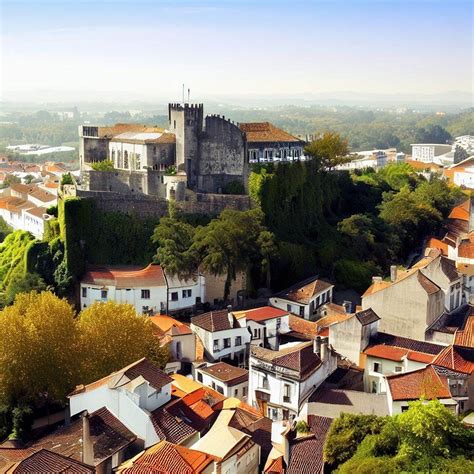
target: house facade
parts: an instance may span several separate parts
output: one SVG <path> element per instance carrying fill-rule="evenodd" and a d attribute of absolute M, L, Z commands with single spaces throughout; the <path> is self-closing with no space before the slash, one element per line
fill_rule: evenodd
<path fill-rule="evenodd" d="M 289 324 L 289 313 L 280 309 L 269 306 L 242 311 L 232 312 L 237 319 L 245 318 L 248 329 L 251 335 L 251 344 L 269 348 L 277 351 L 279 342 L 279 336 L 290 331 Z"/>
<path fill-rule="evenodd" d="M 301 317 L 308 320 L 315 320 L 319 318 L 318 310 L 321 306 L 332 301 L 332 297 L 334 285 L 316 277 L 313 277 L 296 284 L 272 296 L 269 300 L 270 305 Z"/>
<path fill-rule="evenodd" d="M 248 403 L 257 408 L 266 416 L 275 421 L 292 419 L 298 415 L 304 403 L 313 392 L 337 367 L 337 359 L 334 352 L 328 347 L 327 339 L 316 338 L 315 342 L 288 344 L 289 347 L 280 346 L 280 351 L 274 351 L 256 346 L 251 346 L 249 362 L 249 392 Z"/>
<path fill-rule="evenodd" d="M 238 319 L 234 316 L 230 310 L 221 310 L 207 313 L 191 318 L 191 329 L 202 341 L 207 359 L 213 362 L 229 359 L 240 365 L 245 363 L 248 345 L 250 342 L 250 334 L 247 328 L 245 317 Z"/>
<path fill-rule="evenodd" d="M 247 370 L 245 369 L 233 366 L 224 362 L 220 362 L 215 364 L 210 364 L 195 369 L 195 377 L 197 381 L 209 387 L 227 397 L 232 397 L 242 399 L 246 399 L 248 392 L 248 382 L 249 374 Z"/>
<path fill-rule="evenodd" d="M 379 331 L 425 341 L 425 331 L 444 313 L 445 295 L 441 288 L 423 274 L 422 269 L 414 268 L 402 273 L 400 271 L 395 281 L 387 282 L 375 276 L 372 284 L 362 297 L 362 306 L 364 310 L 371 308 L 381 319 L 379 325 Z"/>

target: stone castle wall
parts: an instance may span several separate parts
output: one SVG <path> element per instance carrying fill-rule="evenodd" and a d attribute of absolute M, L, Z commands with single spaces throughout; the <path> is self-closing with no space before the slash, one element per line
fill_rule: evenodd
<path fill-rule="evenodd" d="M 121 212 L 127 214 L 133 214 L 143 218 L 158 217 L 166 216 L 168 213 L 168 202 L 164 199 L 153 196 L 149 196 L 140 194 L 124 194 L 117 192 L 109 192 L 76 190 L 75 196 L 85 198 L 93 198 L 98 209 L 105 212 Z M 184 201 L 176 201 L 176 205 L 177 209 L 186 214 L 200 214 L 217 215 L 223 210 L 227 208 L 243 211 L 250 209 L 250 197 L 241 195 L 202 194 L 197 193 L 187 197 L 188 199 Z"/>

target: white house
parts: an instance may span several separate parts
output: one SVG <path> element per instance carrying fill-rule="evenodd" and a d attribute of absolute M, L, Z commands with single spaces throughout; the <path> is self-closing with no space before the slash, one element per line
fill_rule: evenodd
<path fill-rule="evenodd" d="M 317 310 L 324 304 L 332 301 L 332 298 L 334 285 L 328 282 L 321 280 L 316 277 L 313 277 L 296 284 L 272 296 L 269 300 L 269 304 L 272 306 L 300 316 L 308 320 L 314 320 L 318 318 Z"/>
<path fill-rule="evenodd" d="M 274 350 L 278 350 L 278 340 L 280 334 L 284 334 L 290 331 L 289 322 L 289 312 L 269 306 L 264 307 L 232 312 L 237 319 L 246 318 L 247 323 L 247 327 L 251 335 L 251 343 Z"/>
<path fill-rule="evenodd" d="M 470 189 L 474 189 L 474 156 L 471 156 L 466 159 L 456 164 L 454 164 L 444 171 L 445 176 L 458 186 L 463 187 Z"/>
<path fill-rule="evenodd" d="M 250 343 L 250 334 L 246 326 L 246 318 L 244 317 L 237 320 L 233 314 L 227 310 L 221 310 L 206 313 L 196 316 L 191 319 L 191 328 L 198 336 L 203 343 L 206 355 L 209 360 L 214 361 L 225 359 L 237 360 L 239 364 L 243 365 L 246 358 L 247 345 Z"/>
<path fill-rule="evenodd" d="M 136 267 L 92 267 L 83 277 L 81 283 L 81 308 L 85 308 L 95 302 L 101 302 L 114 301 L 118 303 L 128 303 L 134 306 L 138 313 L 165 312 L 167 307 L 167 286 L 162 266 L 152 264 L 143 269 Z"/>
<path fill-rule="evenodd" d="M 391 375 L 386 377 L 387 395 L 390 415 L 395 415 L 406 411 L 409 407 L 408 403 L 422 398 L 426 400 L 437 399 L 447 408 L 456 413 L 458 412 L 458 403 L 452 398 L 447 378 L 436 371 L 430 364 L 427 367 L 402 374 Z"/>
<path fill-rule="evenodd" d="M 227 397 L 232 397 L 242 399 L 246 398 L 248 393 L 248 384 L 249 372 L 245 369 L 233 366 L 224 362 L 218 362 L 218 363 L 200 367 L 195 370 L 197 381 L 209 387 Z"/>
<path fill-rule="evenodd" d="M 335 169 L 342 170 L 349 170 L 369 168 L 373 168 L 377 169 L 383 167 L 388 163 L 388 159 L 387 150 L 371 150 L 369 151 L 362 151 L 356 152 L 351 161 L 338 165 Z"/>
<path fill-rule="evenodd" d="M 451 145 L 445 144 L 411 144 L 412 150 L 412 160 L 428 163 L 435 161 L 435 158 L 446 153 L 450 152 L 452 148 Z"/>
<path fill-rule="evenodd" d="M 191 371 L 191 364 L 196 358 L 196 336 L 192 331 L 189 326 L 167 315 L 162 315 L 158 314 L 150 317 L 151 322 L 153 323 L 155 332 L 160 339 L 160 343 L 167 346 L 170 354 L 170 359 L 166 366 L 165 371 L 168 373 L 176 372 L 181 370 L 187 373 Z"/>
<path fill-rule="evenodd" d="M 205 280 L 203 274 L 197 274 L 187 279 L 180 278 L 165 271 L 165 276 L 168 289 L 168 304 L 167 311 L 172 313 L 172 312 L 191 308 L 196 304 L 203 303 L 205 300 Z"/>
<path fill-rule="evenodd" d="M 103 407 L 107 408 L 120 422 L 144 441 L 144 446 L 148 447 L 163 439 L 162 433 L 155 428 L 154 415 L 157 410 L 171 400 L 171 387 L 172 379 L 162 371 L 145 359 L 140 360 L 91 384 L 78 386 L 69 396 L 70 412 L 71 416 L 75 415 L 84 411 L 93 412 Z"/>
<path fill-rule="evenodd" d="M 151 264 L 144 268 L 129 266 L 125 267 L 111 266 L 92 266 L 84 276 L 81 282 L 81 307 L 84 308 L 97 301 L 101 302 L 112 301 L 132 304 L 138 313 L 152 314 L 158 312 L 173 312 L 191 308 L 195 304 L 203 301 L 205 296 L 205 283 L 203 275 L 197 275 L 186 280 L 182 280 L 165 272 L 160 265 Z"/>
<path fill-rule="evenodd" d="M 444 346 L 427 342 L 401 337 L 383 333 L 379 333 L 370 339 L 370 343 L 363 351 L 361 357 L 361 364 L 364 368 L 364 391 L 374 393 L 386 393 L 387 391 L 385 375 L 390 375 L 404 373 L 423 368 L 432 363 L 435 358 L 444 348 Z"/>
<path fill-rule="evenodd" d="M 287 420 L 298 416 L 304 404 L 317 387 L 337 368 L 337 356 L 328 345 L 327 338 L 322 339 L 318 336 L 313 342 L 299 343 L 290 343 L 280 347 L 278 352 L 252 345 L 250 350 L 249 367 L 249 390 L 248 403 L 258 409 L 266 416 L 274 421 Z"/>

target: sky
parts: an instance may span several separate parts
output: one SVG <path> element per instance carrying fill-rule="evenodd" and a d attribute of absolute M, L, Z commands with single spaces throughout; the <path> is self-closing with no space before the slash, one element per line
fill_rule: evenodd
<path fill-rule="evenodd" d="M 141 100 L 146 98 L 180 100 L 183 83 L 190 88 L 192 97 L 286 96 L 309 97 L 315 94 L 351 92 L 362 95 L 387 94 L 439 94 L 457 91 L 473 94 L 473 2 L 456 0 L 384 1 L 335 0 L 331 1 L 235 0 L 186 1 L 136 0 L 0 0 L 1 30 L 0 42 L 1 64 L 0 94 L 3 100 L 66 99 L 77 98 L 83 100 L 114 99 Z"/>

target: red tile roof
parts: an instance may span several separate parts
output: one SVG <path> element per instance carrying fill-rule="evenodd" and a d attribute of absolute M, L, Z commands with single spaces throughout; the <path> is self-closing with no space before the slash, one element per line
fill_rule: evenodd
<path fill-rule="evenodd" d="M 308 415 L 308 422 L 312 435 L 307 437 L 299 438 L 294 439 L 290 444 L 289 460 L 286 474 L 322 474 L 324 465 L 323 452 L 324 443 L 333 420 L 322 416 Z"/>
<path fill-rule="evenodd" d="M 248 370 L 241 368 L 233 366 L 224 362 L 220 362 L 215 364 L 210 365 L 204 368 L 200 368 L 199 370 L 225 383 L 230 386 L 236 385 L 244 382 L 248 381 L 249 375 Z"/>
<path fill-rule="evenodd" d="M 125 448 L 137 438 L 134 433 L 130 431 L 114 416 L 104 407 L 88 415 L 91 440 L 93 445 L 94 459 L 94 465 L 98 465 L 121 449 Z M 79 419 L 70 424 L 58 429 L 34 442 L 30 447 L 35 451 L 42 449 L 46 449 L 55 453 L 80 461 L 82 460 L 83 450 L 83 420 Z"/>
<path fill-rule="evenodd" d="M 460 220 L 469 221 L 470 209 L 470 200 L 468 199 L 465 201 L 452 209 L 448 217 L 450 219 L 458 219 Z"/>
<path fill-rule="evenodd" d="M 439 375 L 433 367 L 430 365 L 424 368 L 410 372 L 388 376 L 387 379 L 393 401 L 403 401 L 416 400 L 423 397 L 429 400 L 436 398 L 440 399 L 451 398 L 451 394 L 449 388 L 448 383 L 446 378 Z"/>
<path fill-rule="evenodd" d="M 428 241 L 426 245 L 427 248 L 433 248 L 437 249 L 441 251 L 442 255 L 447 256 L 448 256 L 448 244 L 445 242 L 436 238 L 432 237 L 428 240 Z"/>
<path fill-rule="evenodd" d="M 452 345 L 445 348 L 433 361 L 433 365 L 466 374 L 470 374 L 474 372 L 474 349 L 465 347 L 453 346 Z"/>
<path fill-rule="evenodd" d="M 289 313 L 280 309 L 269 306 L 258 308 L 235 312 L 236 318 L 244 317 L 248 320 L 259 322 L 281 317 L 289 315 Z"/>
<path fill-rule="evenodd" d="M 395 361 L 401 361 L 407 354 L 409 350 L 383 345 L 376 345 L 366 349 L 364 352 L 367 355 L 384 359 Z"/>
<path fill-rule="evenodd" d="M 180 334 L 178 335 L 192 334 L 191 329 L 187 325 L 182 322 L 175 319 L 170 316 L 157 314 L 157 315 L 149 317 L 150 321 L 155 325 L 158 330 L 164 333 L 167 333 L 171 331 L 171 335 Z"/>
<path fill-rule="evenodd" d="M 69 394 L 69 397 L 81 393 L 90 391 L 113 382 L 114 384 L 109 388 L 117 388 L 140 376 L 147 380 L 151 386 L 157 390 L 159 390 L 166 385 L 172 383 L 173 379 L 160 369 L 145 358 L 143 358 L 118 371 L 112 373 L 96 381 L 89 384 L 76 386 L 76 388 L 73 392 Z"/>
<path fill-rule="evenodd" d="M 308 304 L 313 297 L 333 287 L 334 285 L 326 281 L 319 279 L 316 277 L 312 277 L 296 284 L 274 295 L 276 297 L 277 297 L 302 304 Z"/>
<path fill-rule="evenodd" d="M 149 287 L 154 286 L 166 287 L 166 283 L 163 271 L 160 265 L 149 264 L 146 268 L 132 267 L 113 267 L 99 266 L 91 267 L 84 276 L 81 282 L 85 284 L 89 284 L 103 286 L 115 286 L 118 288 L 135 288 L 143 286 Z"/>
<path fill-rule="evenodd" d="M 215 458 L 208 454 L 182 446 L 165 441 L 161 442 L 149 448 L 137 457 L 123 464 L 117 471 L 124 474 L 146 474 L 150 473 L 171 474 L 198 474 L 206 470 L 209 465 L 214 462 Z"/>
<path fill-rule="evenodd" d="M 474 348 L 474 316 L 472 313 L 467 319 L 464 326 L 462 330 L 457 330 L 455 334 L 454 345 L 460 346 Z"/>
<path fill-rule="evenodd" d="M 272 124 L 268 122 L 261 122 L 257 123 L 239 123 L 240 130 L 244 132 L 247 138 L 248 143 L 282 142 L 299 142 L 303 144 L 304 142 L 296 137 L 276 127 Z"/>
<path fill-rule="evenodd" d="M 318 355 L 314 353 L 312 342 L 298 344 L 278 351 L 263 348 L 256 346 L 251 346 L 251 356 L 265 361 L 270 362 L 274 365 L 292 370 L 298 373 L 300 379 L 305 379 L 319 368 L 322 362 Z"/>
<path fill-rule="evenodd" d="M 458 247 L 458 256 L 462 258 L 473 259 L 474 259 L 474 234 L 472 231 L 465 240 L 464 238 L 460 243 Z"/>
<path fill-rule="evenodd" d="M 283 474 L 285 473 L 283 456 L 277 457 L 279 458 L 274 459 L 272 463 L 265 469 L 264 473 L 267 474 Z"/>
<path fill-rule="evenodd" d="M 228 310 L 221 310 L 219 311 L 214 311 L 202 314 L 191 318 L 191 323 L 209 332 L 213 332 L 231 329 L 235 328 L 239 328 L 240 326 L 235 317 L 231 313 L 229 314 Z"/>
<path fill-rule="evenodd" d="M 197 430 L 195 429 L 183 419 L 168 412 L 165 405 L 164 407 L 160 407 L 150 413 L 150 417 L 154 428 L 158 436 L 162 440 L 166 440 L 172 443 L 178 444 L 182 443 L 197 433 Z"/>
<path fill-rule="evenodd" d="M 94 473 L 96 469 L 83 463 L 50 451 L 43 449 L 31 455 L 19 463 L 13 472 L 20 474 L 31 474 L 46 473 L 50 474 L 75 473 Z"/>

